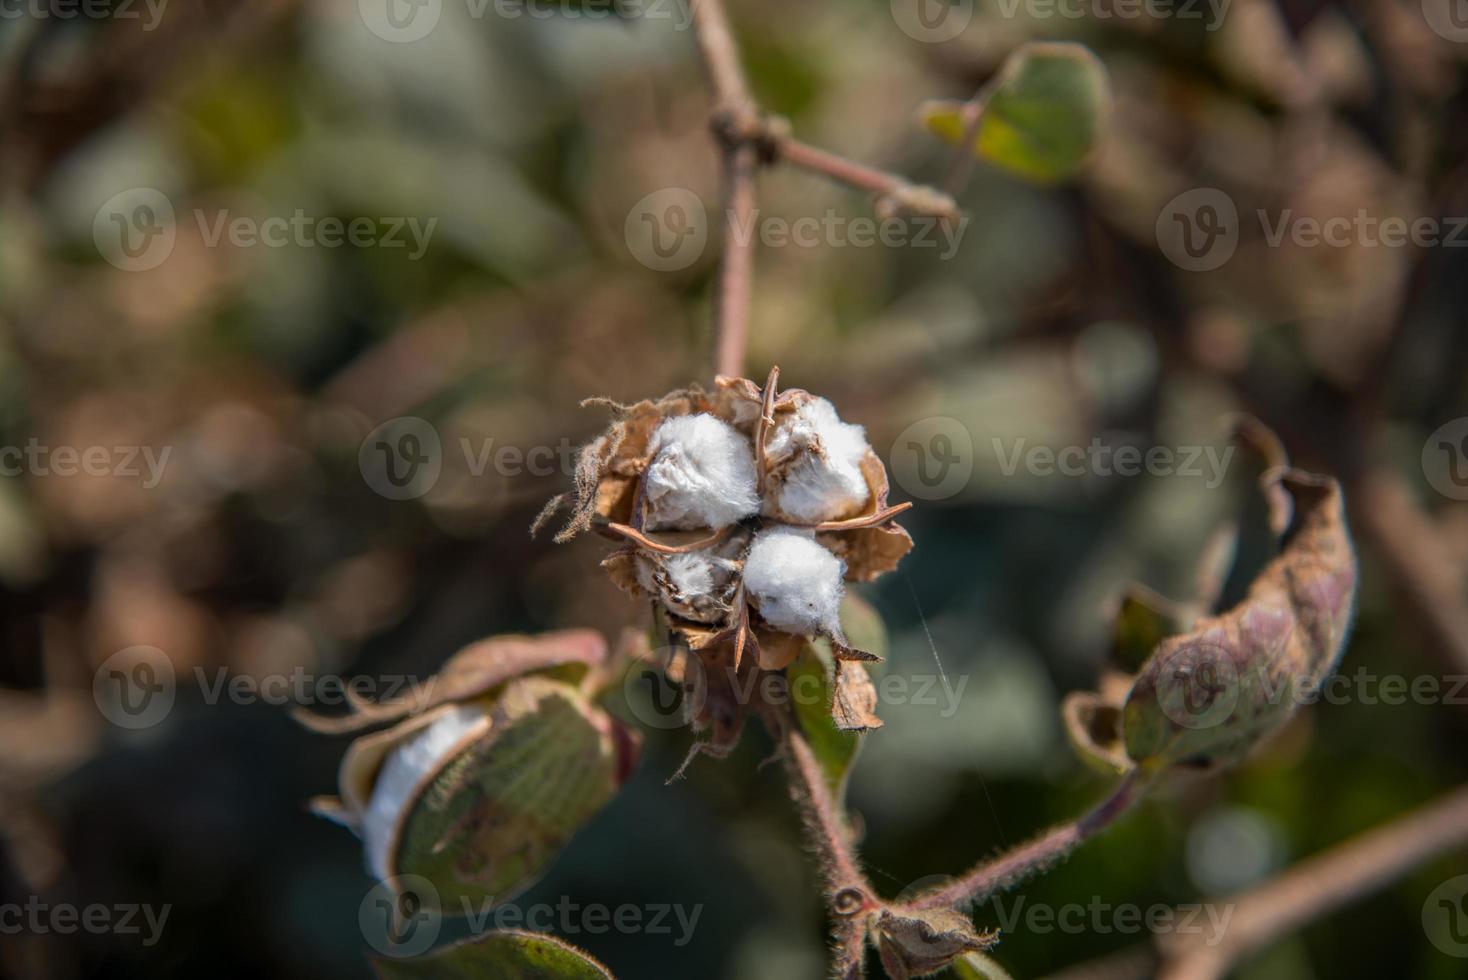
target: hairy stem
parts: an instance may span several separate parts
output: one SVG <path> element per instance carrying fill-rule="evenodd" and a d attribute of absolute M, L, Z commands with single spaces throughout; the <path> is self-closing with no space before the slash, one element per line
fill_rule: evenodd
<path fill-rule="evenodd" d="M 1080 844 L 1105 829 L 1130 810 L 1143 797 L 1147 783 L 1144 778 L 1133 772 L 1124 777 L 1110 795 L 1088 813 L 1076 820 L 1059 826 L 995 859 L 981 863 L 947 886 L 921 896 L 908 905 L 916 910 L 971 905 L 981 901 L 999 889 L 1009 886 L 1052 865 Z"/>
<path fill-rule="evenodd" d="M 880 903 L 875 891 L 862 873 L 839 805 L 831 795 L 825 773 L 794 720 L 790 717 L 783 733 L 784 754 L 792 791 L 811 842 L 820 855 L 828 908 L 832 920 L 834 952 L 831 975 L 838 980 L 859 980 L 864 974 L 868 914 Z"/>

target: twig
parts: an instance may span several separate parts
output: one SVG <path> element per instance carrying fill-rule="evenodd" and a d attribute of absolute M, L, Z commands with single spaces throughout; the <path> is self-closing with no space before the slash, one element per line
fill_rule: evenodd
<path fill-rule="evenodd" d="M 922 895 L 908 905 L 915 909 L 928 909 L 976 904 L 991 894 L 1053 864 L 1080 844 L 1109 826 L 1128 811 L 1144 795 L 1147 783 L 1145 778 L 1134 771 L 1126 776 L 1106 799 L 1081 818 L 1053 829 L 1035 840 L 1017 847 L 996 859 L 981 863 L 961 877 L 943 888 Z"/>
<path fill-rule="evenodd" d="M 710 124 L 721 146 L 724 208 L 723 248 L 714 309 L 714 365 L 716 375 L 742 376 L 747 344 L 755 239 L 752 232 L 759 208 L 755 177 L 759 164 L 781 161 L 878 195 L 879 208 L 893 208 L 950 220 L 960 217 L 954 198 L 934 188 L 913 184 L 898 176 L 850 160 L 792 138 L 784 121 L 764 117 L 751 96 L 722 0 L 692 0 L 692 22 L 701 57 L 716 97 Z"/>
<path fill-rule="evenodd" d="M 748 318 L 753 269 L 754 236 L 750 233 L 758 206 L 754 172 L 759 164 L 755 147 L 724 139 L 722 156 L 724 188 L 724 242 L 714 309 L 714 373 L 739 377 L 742 373 L 748 334 Z M 753 104 L 730 27 L 721 0 L 694 0 L 691 11 L 694 32 L 716 99 L 715 120 L 753 114 Z"/>
<path fill-rule="evenodd" d="M 1236 961 L 1300 927 L 1362 897 L 1395 880 L 1423 862 L 1454 848 L 1468 846 L 1468 787 L 1461 787 L 1427 806 L 1363 834 L 1319 856 L 1307 860 L 1269 882 L 1221 902 L 1233 904 L 1234 912 L 1223 940 L 1208 948 L 1194 937 L 1168 936 L 1166 941 L 1159 939 L 1165 961 L 1160 976 L 1169 980 L 1212 980 L 1225 974 Z"/>
<path fill-rule="evenodd" d="M 958 217 L 959 208 L 951 196 L 931 187 L 912 184 L 902 177 L 848 159 L 782 134 L 772 125 L 766 125 L 762 136 L 769 148 L 770 156 L 781 162 L 819 174 L 846 185 L 868 191 L 908 212 L 950 219 Z"/>

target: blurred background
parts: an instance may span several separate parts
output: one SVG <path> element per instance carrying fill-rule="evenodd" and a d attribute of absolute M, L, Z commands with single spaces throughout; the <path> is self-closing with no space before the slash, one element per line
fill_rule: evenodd
<path fill-rule="evenodd" d="M 23 929 L 0 940 L 0 973 L 24 977 L 368 977 L 359 907 L 371 886 L 356 838 L 306 811 L 309 796 L 332 791 L 344 740 L 311 735 L 288 717 L 292 696 L 249 695 L 252 680 L 425 677 L 463 644 L 490 634 L 584 624 L 611 635 L 646 618 L 596 567 L 608 546 L 590 536 L 560 547 L 526 533 L 543 500 L 570 487 L 569 455 L 606 423 L 590 396 L 630 401 L 708 378 L 710 297 L 718 256 L 718 163 L 707 130 L 709 98 L 682 0 L 623 5 L 457 0 L 165 0 L 82 4 L 29 0 L 0 10 L 0 701 L 0 903 L 169 907 L 162 931 Z M 1158 908 L 1242 888 L 1468 779 L 1468 591 L 1468 331 L 1465 55 L 1456 0 L 1237 0 L 1219 5 L 1002 2 L 730 2 L 752 87 L 804 140 L 923 182 L 942 182 L 952 152 L 917 123 L 923 99 L 970 97 L 1027 38 L 1082 40 L 1104 59 L 1117 100 L 1103 148 L 1078 182 L 1039 189 L 979 165 L 959 200 L 969 217 L 956 242 L 856 243 L 849 222 L 873 216 L 870 197 L 779 166 L 760 174 L 761 218 L 823 222 L 809 244 L 764 240 L 757 253 L 748 371 L 828 396 L 887 459 L 917 547 L 896 573 L 861 591 L 889 625 L 891 674 L 948 684 L 882 707 L 850 788 L 874 882 L 891 894 L 1025 839 L 1096 800 L 1106 783 L 1074 759 L 1057 719 L 1062 695 L 1093 686 L 1110 646 L 1110 606 L 1132 580 L 1185 599 L 1207 541 L 1230 520 L 1255 520 L 1249 466 L 1168 465 L 1151 472 L 1049 472 L 1028 450 L 1121 445 L 1222 452 L 1225 413 L 1247 409 L 1277 428 L 1298 463 L 1343 481 L 1364 569 L 1344 694 L 1308 710 L 1238 771 L 1169 793 L 1013 896 L 1029 905 Z M 636 777 L 520 903 L 674 904 L 701 911 L 691 935 L 562 933 L 624 977 L 809 978 L 824 974 L 825 928 L 817 883 L 766 736 L 751 730 L 730 760 L 701 760 L 669 787 L 690 733 L 653 728 Z M 1430 943 L 1421 923 L 1427 894 L 1468 867 L 1461 854 L 1435 862 L 1245 963 L 1242 978 L 1464 976 L 1466 950 Z M 1140 942 L 1107 912 L 1102 928 L 1014 927 L 995 955 L 1017 977 L 1039 976 Z M 368 435 L 409 415 L 429 466 L 405 485 L 382 468 Z M 109 677 L 177 678 L 169 704 L 140 720 L 107 699 Z M 1435 221 L 1439 240 L 1391 244 L 1362 230 L 1357 214 Z M 1373 682 L 1437 677 L 1438 694 L 1388 704 Z M 1354 222 L 1330 244 L 1294 232 L 1333 217 Z M 690 243 L 671 258 L 648 235 Z"/>

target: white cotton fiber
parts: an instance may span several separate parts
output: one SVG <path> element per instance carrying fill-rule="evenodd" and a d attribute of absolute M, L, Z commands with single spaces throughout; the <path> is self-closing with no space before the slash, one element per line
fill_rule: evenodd
<path fill-rule="evenodd" d="M 371 799 L 363 818 L 361 832 L 369 872 L 381 881 L 389 877 L 394 833 L 403 809 L 420 781 L 437 767 L 441 760 L 487 716 L 484 705 L 471 704 L 457 706 L 394 748 L 382 765 L 373 788 Z"/>
<path fill-rule="evenodd" d="M 767 459 L 777 463 L 792 458 L 775 493 L 775 501 L 783 514 L 802 523 L 813 524 L 851 516 L 865 506 L 870 497 L 870 489 L 861 468 L 862 461 L 870 450 L 863 427 L 841 421 L 831 403 L 824 399 L 814 398 L 799 407 L 795 413 L 772 431 L 766 444 Z"/>
<path fill-rule="evenodd" d="M 649 507 L 646 529 L 721 529 L 759 511 L 753 452 L 749 440 L 728 424 L 708 414 L 670 417 L 662 422 L 654 434 L 649 447 L 655 456 L 645 473 L 643 488 Z"/>
<path fill-rule="evenodd" d="M 760 532 L 756 537 L 745 560 L 743 582 L 761 616 L 772 626 L 783 631 L 800 634 L 826 633 L 840 639 L 839 607 L 843 596 L 844 562 L 816 541 L 811 533 L 784 527 L 776 527 Z"/>

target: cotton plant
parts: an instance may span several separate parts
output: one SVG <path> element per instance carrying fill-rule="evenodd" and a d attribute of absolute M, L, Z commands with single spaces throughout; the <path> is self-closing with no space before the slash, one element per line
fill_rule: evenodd
<path fill-rule="evenodd" d="M 615 583 L 634 597 L 652 600 L 668 639 L 698 659 L 698 673 L 710 684 L 693 723 L 713 736 L 695 750 L 723 756 L 735 744 L 748 713 L 766 713 L 766 706 L 736 696 L 750 672 L 780 673 L 807 650 L 813 637 L 829 642 L 838 696 L 831 707 L 836 727 L 847 732 L 879 727 L 868 673 L 852 665 L 879 658 L 848 644 L 839 617 L 848 582 L 868 582 L 893 569 L 913 545 L 909 534 L 893 520 L 911 505 L 888 505 L 888 474 L 860 426 L 842 420 L 831 402 L 800 389 L 779 390 L 776 367 L 762 386 L 749 379 L 719 376 L 710 392 L 694 386 L 629 406 L 614 405 L 612 425 L 580 453 L 575 491 L 552 500 L 537 523 L 538 528 L 568 504 L 573 516 L 555 539 L 563 542 L 585 531 L 597 531 L 621 545 L 602 562 Z M 674 681 L 683 681 L 687 664 L 673 666 Z"/>
<path fill-rule="evenodd" d="M 774 740 L 820 871 L 832 936 L 830 977 L 860 980 L 874 960 L 894 980 L 951 970 L 960 977 L 1005 977 L 990 952 L 1001 935 L 976 926 L 971 909 L 984 899 L 1044 870 L 1127 814 L 1158 785 L 1235 766 L 1287 722 L 1301 702 L 1267 697 L 1283 683 L 1315 687 L 1332 671 L 1346 647 L 1358 572 L 1336 480 L 1291 466 L 1271 432 L 1242 421 L 1237 434 L 1269 464 L 1259 482 L 1279 548 L 1238 605 L 1219 609 L 1216 574 L 1191 602 L 1130 599 L 1121 605 L 1116 628 L 1117 663 L 1093 693 L 1073 694 L 1062 707 L 1064 724 L 1079 754 L 1113 782 L 1091 810 L 932 888 L 889 900 L 866 876 L 843 795 L 861 740 L 882 737 L 869 667 L 880 659 L 881 623 L 851 592 L 893 570 L 914 545 L 896 519 L 909 505 L 890 503 L 887 471 L 863 431 L 818 394 L 778 387 L 778 368 L 761 384 L 742 376 L 748 326 L 752 244 L 733 232 L 757 202 L 756 169 L 779 163 L 802 167 L 873 193 L 879 211 L 960 220 L 954 197 L 798 143 L 786 123 L 757 110 L 719 0 L 694 4 L 693 27 L 716 94 L 711 124 L 723 162 L 729 210 L 715 306 L 715 382 L 612 408 L 611 424 L 578 457 L 573 488 L 542 511 L 537 529 L 570 508 L 556 542 L 593 532 L 613 543 L 601 564 L 616 584 L 651 613 L 655 637 L 676 654 L 659 665 L 676 685 L 704 684 L 687 720 L 708 738 L 693 743 L 685 766 L 701 753 L 726 756 L 754 716 Z M 615 708 L 618 677 L 650 656 L 649 636 L 634 630 L 613 646 L 591 631 L 569 630 L 532 637 L 495 637 L 460 651 L 423 693 L 386 704 L 355 703 L 345 717 L 302 716 L 317 731 L 356 735 L 341 763 L 338 796 L 316 800 L 315 809 L 360 835 L 367 872 L 398 889 L 405 878 L 426 880 L 439 903 L 502 901 L 533 882 L 575 832 L 620 788 L 637 759 L 638 736 Z M 1102 137 L 1109 101 L 1105 71 L 1092 53 L 1074 44 L 1029 44 L 1016 51 L 969 102 L 925 105 L 927 128 L 957 146 L 955 189 L 977 161 L 1038 184 L 1064 180 L 1083 168 Z M 607 968 L 553 937 L 498 930 L 411 959 L 378 961 L 384 976 L 609 978 Z M 809 677 L 823 696 L 815 705 L 778 695 Z M 1233 678 L 1235 683 L 1200 690 L 1199 678 Z"/>

